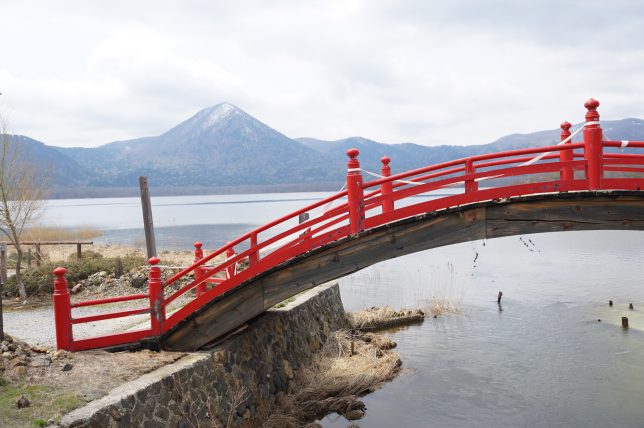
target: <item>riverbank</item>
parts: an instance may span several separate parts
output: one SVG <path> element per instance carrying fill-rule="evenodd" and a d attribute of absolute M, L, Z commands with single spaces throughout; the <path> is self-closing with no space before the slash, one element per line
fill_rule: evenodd
<path fill-rule="evenodd" d="M 78 426 L 70 420 L 85 420 L 81 426 L 106 426 L 108 420 L 142 420 L 149 418 L 166 423 L 171 420 L 170 403 L 146 416 L 134 413 L 116 404 L 112 397 L 134 396 L 139 401 L 150 394 L 141 395 L 141 379 L 149 379 L 143 384 L 151 385 L 170 376 L 177 382 L 185 382 L 181 393 L 189 398 L 189 410 L 181 406 L 177 418 L 206 423 L 199 409 L 204 408 L 226 426 L 301 426 L 335 411 L 350 421 L 364 416 L 365 408 L 358 396 L 371 392 L 400 373 L 402 363 L 398 355 L 392 351 L 396 344 L 382 336 L 353 329 L 344 312 L 337 285 L 326 285 L 305 292 L 278 305 L 234 336 L 207 352 L 194 354 L 141 351 L 110 354 L 102 351 L 71 353 L 55 350 L 50 346 L 37 346 L 9 336 L 3 345 L 8 351 L 2 355 L 2 371 L 5 383 L 0 389 L 5 400 L 0 402 L 6 408 L 5 417 L 0 422 L 1 426 L 22 426 L 32 424 L 50 424 L 60 420 L 63 425 Z M 17 323 L 23 323 L 42 307 L 30 310 L 10 312 L 9 319 L 25 314 Z M 207 382 L 206 369 L 196 368 L 201 364 L 214 364 L 214 383 Z M 30 404 L 25 410 L 16 408 L 16 404 L 23 394 Z M 207 389 L 209 398 L 201 406 L 197 403 Z M 62 415 L 85 403 L 89 405 L 66 416 Z M 188 370 L 191 374 L 174 374 L 173 367 L 182 372 Z M 232 407 L 230 402 L 240 401 Z"/>

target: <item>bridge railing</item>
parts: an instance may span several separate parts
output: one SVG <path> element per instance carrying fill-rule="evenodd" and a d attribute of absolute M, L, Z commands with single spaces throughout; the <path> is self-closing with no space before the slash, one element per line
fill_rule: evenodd
<path fill-rule="evenodd" d="M 644 148 L 644 142 L 603 141 L 599 123 L 598 102 L 591 99 L 586 104 L 586 122 L 583 127 L 584 142 L 573 143 L 572 138 L 580 129 L 571 134 L 569 122 L 562 123 L 561 142 L 557 145 L 484 154 L 445 162 L 391 175 L 390 159 L 384 156 L 379 174 L 361 169 L 357 149 L 348 150 L 346 189 L 252 230 L 205 256 L 199 242 L 195 243 L 195 262 L 162 283 L 157 258 L 150 259 L 149 293 L 70 304 L 62 267 L 56 270 L 54 301 L 57 331 L 63 339 L 57 342 L 60 349 L 76 350 L 110 346 L 151 338 L 156 339 L 207 303 L 245 282 L 290 260 L 333 241 L 394 221 L 420 214 L 476 202 L 538 193 L 609 189 L 638 190 L 644 188 L 644 154 L 604 153 L 604 148 Z M 150 328 L 81 340 L 73 340 L 72 324 L 150 313 Z M 148 298 L 149 307 L 78 318 L 71 317 L 71 308 Z M 410 198 L 457 186 L 449 195 L 410 204 Z M 169 307 L 193 290 L 186 303 L 170 314 Z M 189 277 L 193 279 L 165 296 L 168 287 Z M 300 214 L 320 211 L 321 213 L 299 223 Z M 364 182 L 362 172 L 376 176 L 375 180 Z M 623 177 L 606 177 L 604 172 L 627 175 Z M 248 248 L 236 254 L 235 248 L 243 245 Z M 247 264 L 246 269 L 239 269 L 241 264 Z"/>

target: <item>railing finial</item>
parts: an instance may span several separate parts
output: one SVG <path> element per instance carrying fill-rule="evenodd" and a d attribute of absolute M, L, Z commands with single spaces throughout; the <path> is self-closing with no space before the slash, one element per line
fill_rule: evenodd
<path fill-rule="evenodd" d="M 568 135 L 570 135 L 569 131 L 572 125 L 567 121 L 563 121 L 560 126 L 561 128 L 564 132 L 568 132 Z M 563 132 L 562 133 L 563 135 Z"/>
<path fill-rule="evenodd" d="M 591 98 L 584 103 L 584 107 L 588 110 L 585 116 L 586 122 L 599 121 L 600 117 L 597 109 L 600 104 L 600 102 L 592 98 Z"/>
<path fill-rule="evenodd" d="M 360 168 L 360 164 L 358 159 L 357 158 L 359 154 L 359 150 L 355 148 L 350 148 L 352 149 L 348 149 L 346 153 L 349 158 L 348 163 L 348 168 L 351 169 L 355 169 Z"/>

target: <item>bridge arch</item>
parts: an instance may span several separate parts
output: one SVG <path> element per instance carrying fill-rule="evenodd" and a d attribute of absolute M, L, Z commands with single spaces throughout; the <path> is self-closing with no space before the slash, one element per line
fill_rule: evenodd
<path fill-rule="evenodd" d="M 325 282 L 342 277 L 382 261 L 433 248 L 475 240 L 547 232 L 593 230 L 625 230 L 644 231 L 644 191 L 586 191 L 582 192 L 553 193 L 507 198 L 464 205 L 414 216 L 373 228 L 327 244 L 282 263 L 241 284 L 229 292 L 217 297 L 168 331 L 161 338 L 162 347 L 171 350 L 188 350 L 203 347 L 278 303 L 300 292 Z"/>

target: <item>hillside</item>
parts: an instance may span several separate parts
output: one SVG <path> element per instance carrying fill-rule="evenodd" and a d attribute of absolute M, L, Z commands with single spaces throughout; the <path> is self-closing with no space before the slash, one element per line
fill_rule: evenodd
<path fill-rule="evenodd" d="M 156 194 L 188 194 L 193 193 L 307 190 L 336 189 L 346 174 L 346 150 L 352 147 L 359 148 L 362 167 L 375 171 L 379 170 L 381 157 L 386 155 L 393 159 L 391 165 L 394 172 L 477 154 L 532 146 L 556 144 L 559 140 L 560 129 L 508 135 L 488 144 L 464 146 L 423 146 L 411 143 L 385 144 L 361 137 L 352 137 L 334 141 L 326 141 L 313 138 L 292 139 L 273 129 L 231 104 L 224 103 L 204 109 L 161 135 L 111 143 L 94 148 L 61 148 L 50 146 L 23 136 L 12 137 L 24 147 L 24 154 L 32 161 L 53 174 L 53 182 L 60 196 L 118 196 L 136 194 L 139 175 L 147 175 Z M 611 139 L 644 140 L 644 121 L 636 118 L 601 122 L 605 133 Z"/>

